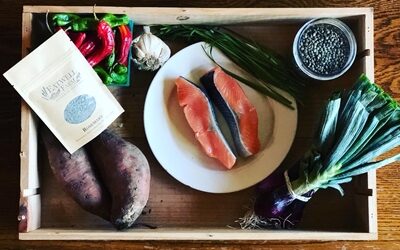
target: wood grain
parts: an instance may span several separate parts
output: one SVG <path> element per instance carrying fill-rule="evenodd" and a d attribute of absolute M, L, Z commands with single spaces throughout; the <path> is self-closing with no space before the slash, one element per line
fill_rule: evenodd
<path fill-rule="evenodd" d="M 400 249 L 400 192 L 398 188 L 398 181 L 400 177 L 399 163 L 377 171 L 379 241 L 369 242 L 228 242 L 215 243 L 181 242 L 82 242 L 78 241 L 68 242 L 44 242 L 40 241 L 26 242 L 17 241 L 17 225 L 16 220 L 18 208 L 19 184 L 19 128 L 20 120 L 19 97 L 2 76 L 0 87 L 0 128 L 3 134 L 0 138 L 0 161 L 2 165 L 0 169 L 0 238 L 0 249 L 56 249 L 122 249 L 126 248 L 139 249 L 145 248 L 154 249 L 168 249 L 191 248 L 214 249 L 227 248 L 234 249 L 265 248 L 272 249 L 301 248 L 324 249 Z M 166 1 L 153 0 L 121 1 L 86 1 L 85 4 L 90 5 L 95 3 L 99 5 L 132 6 L 146 6 L 231 7 L 375 7 L 375 80 L 399 100 L 400 96 L 400 35 L 398 29 L 400 22 L 400 2 L 395 0 L 378 1 L 368 0 L 340 0 L 332 2 L 327 0 L 301 1 L 280 0 L 276 1 L 237 0 L 213 1 L 203 0 L 181 1 L 170 0 Z M 21 37 L 21 18 L 22 4 L 30 4 L 53 5 L 55 1 L 22 1 L 0 0 L 1 31 L 0 38 L 0 73 L 4 72 L 18 61 L 20 57 Z M 63 1 L 56 2 L 60 5 L 81 5 L 81 1 Z"/>

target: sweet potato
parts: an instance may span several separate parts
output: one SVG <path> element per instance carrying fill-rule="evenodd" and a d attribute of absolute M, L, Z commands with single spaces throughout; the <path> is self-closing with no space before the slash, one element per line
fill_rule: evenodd
<path fill-rule="evenodd" d="M 117 229 L 124 229 L 130 227 L 140 215 L 148 200 L 150 187 L 150 172 L 149 165 L 146 158 L 140 150 L 134 145 L 115 134 L 109 130 L 105 130 L 96 138 L 87 144 L 88 152 L 98 168 L 108 190 L 110 191 L 112 202 L 110 221 Z"/>
<path fill-rule="evenodd" d="M 84 209 L 89 212 L 99 216 L 109 221 L 111 202 L 110 195 L 103 185 L 100 182 L 98 174 L 92 166 L 87 153 L 83 147 L 72 154 L 70 154 L 52 133 L 43 125 L 40 130 L 43 141 L 46 148 L 50 166 L 54 175 L 65 191 L 67 193 Z"/>

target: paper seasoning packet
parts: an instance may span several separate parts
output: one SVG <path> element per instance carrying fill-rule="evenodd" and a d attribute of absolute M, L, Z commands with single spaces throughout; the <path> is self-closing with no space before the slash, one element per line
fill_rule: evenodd
<path fill-rule="evenodd" d="M 113 122 L 124 110 L 104 84 L 77 48 L 62 29 L 60 30 L 14 66 L 3 75 L 9 81 L 31 108 L 47 126 L 71 154 L 97 136 Z"/>

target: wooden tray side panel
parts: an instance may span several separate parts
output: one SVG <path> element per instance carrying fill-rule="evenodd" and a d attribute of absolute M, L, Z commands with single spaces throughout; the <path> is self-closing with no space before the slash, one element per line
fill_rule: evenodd
<path fill-rule="evenodd" d="M 21 163 L 21 180 L 20 187 L 22 192 L 29 192 L 29 190 L 39 188 L 39 181 L 37 167 L 37 141 L 36 124 L 34 116 L 29 107 L 23 100 L 21 106 L 21 151 L 20 155 Z M 31 45 L 31 28 L 32 14 L 28 13 L 23 13 L 22 18 L 22 57 L 26 56 Z"/>
<path fill-rule="evenodd" d="M 20 209 L 18 218 L 19 222 L 19 232 L 28 232 L 36 229 L 40 227 L 41 215 L 41 210 L 40 195 L 37 193 L 40 186 L 39 182 L 38 159 L 38 147 L 36 119 L 34 114 L 23 100 L 21 103 L 21 141 L 20 164 Z M 22 57 L 26 56 L 31 45 L 31 30 L 32 13 L 22 13 Z"/>
<path fill-rule="evenodd" d="M 370 233 L 377 233 L 378 229 L 377 224 L 377 208 L 376 185 L 376 171 L 374 170 L 364 175 L 355 177 L 353 180 L 355 208 L 357 215 L 362 220 L 362 224 L 367 228 Z M 357 45 L 359 56 L 364 58 L 361 70 L 374 82 L 374 49 L 373 36 L 374 32 L 373 15 L 373 9 L 369 9 L 360 19 L 358 27 L 358 37 L 360 38 Z"/>
<path fill-rule="evenodd" d="M 365 30 L 364 37 L 364 43 L 367 49 L 369 49 L 369 55 L 367 60 L 366 60 L 364 72 L 366 72 L 366 74 L 373 82 L 374 80 L 374 35 L 374 27 L 373 8 L 365 14 L 364 32 Z M 374 170 L 367 173 L 368 178 L 368 189 L 372 190 L 372 195 L 368 199 L 368 212 L 369 232 L 372 233 L 377 234 L 378 230 L 377 212 L 376 175 L 376 171 Z"/>
<path fill-rule="evenodd" d="M 34 13 L 59 12 L 84 13 L 92 13 L 94 9 L 98 13 L 104 13 L 109 12 L 119 14 L 127 14 L 134 19 L 136 24 L 144 25 L 159 24 L 219 24 L 246 23 L 267 21 L 276 20 L 286 20 L 290 21 L 297 20 L 302 20 L 327 16 L 339 18 L 363 15 L 371 10 L 370 8 L 250 8 L 178 8 L 164 7 L 160 8 L 146 7 L 128 7 L 94 6 L 32 6 L 26 5 L 23 9 L 24 12 Z"/>
<path fill-rule="evenodd" d="M 39 229 L 27 234 L 20 234 L 23 240 L 209 240 L 231 240 L 235 241 L 240 240 L 316 240 L 324 241 L 339 240 L 373 240 L 377 238 L 376 234 L 364 233 L 338 232 L 330 232 L 290 231 L 283 231 L 275 230 L 271 231 L 255 230 L 210 229 L 187 229 L 183 230 L 178 228 L 160 229 L 154 229 L 134 230 L 119 232 L 99 229 L 95 230 L 63 229 L 53 228 L 55 229 Z"/>

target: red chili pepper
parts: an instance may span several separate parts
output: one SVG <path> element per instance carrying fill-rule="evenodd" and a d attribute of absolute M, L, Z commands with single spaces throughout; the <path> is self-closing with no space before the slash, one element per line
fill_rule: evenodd
<path fill-rule="evenodd" d="M 79 49 L 82 54 L 82 55 L 86 57 L 87 56 L 92 52 L 93 52 L 96 47 L 97 44 L 96 41 L 92 40 L 88 40 L 84 42 L 79 48 Z"/>
<path fill-rule="evenodd" d="M 96 36 L 89 34 L 85 40 L 84 41 L 82 45 L 78 47 L 78 48 L 82 54 L 82 55 L 86 57 L 87 56 L 93 52 L 98 46 L 99 42 Z"/>
<path fill-rule="evenodd" d="M 116 50 L 117 56 L 117 62 L 123 65 L 127 66 L 128 58 L 131 45 L 132 41 L 132 34 L 128 26 L 126 25 L 120 25 L 122 26 L 118 26 L 119 34 L 119 42 L 117 52 Z"/>
<path fill-rule="evenodd" d="M 57 33 L 60 30 L 64 30 L 64 31 L 69 37 L 74 44 L 79 48 L 82 44 L 84 41 L 86 37 L 86 33 L 82 32 L 72 32 L 65 26 L 58 26 L 54 28 Z"/>
<path fill-rule="evenodd" d="M 106 21 L 101 20 L 98 24 L 96 29 L 97 33 L 97 36 L 100 42 L 100 47 L 87 57 L 87 60 L 92 67 L 96 65 L 102 61 L 105 58 L 112 53 L 113 50 L 115 45 L 114 34 L 110 25 L 105 22 Z"/>
<path fill-rule="evenodd" d="M 82 32 L 71 32 L 67 33 L 70 38 L 76 46 L 77 47 L 79 48 L 83 43 L 86 37 L 86 33 Z"/>

